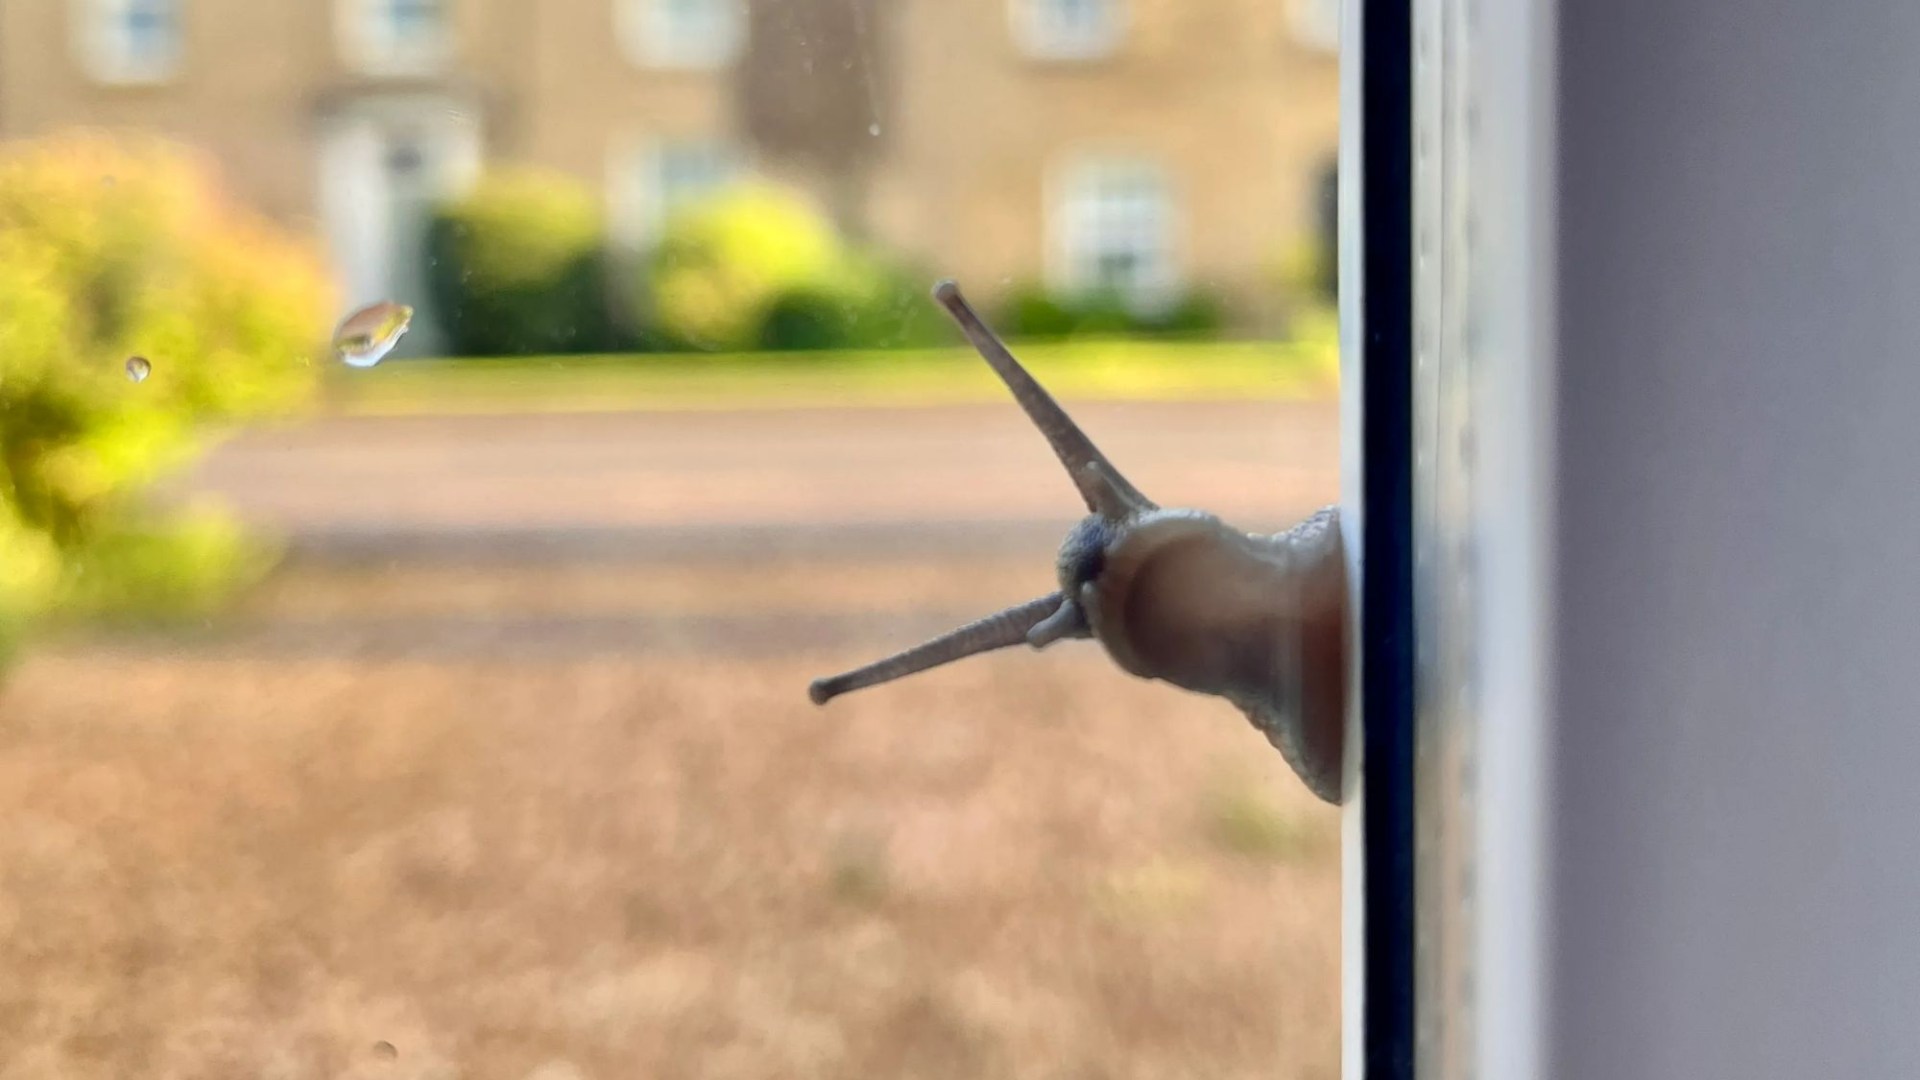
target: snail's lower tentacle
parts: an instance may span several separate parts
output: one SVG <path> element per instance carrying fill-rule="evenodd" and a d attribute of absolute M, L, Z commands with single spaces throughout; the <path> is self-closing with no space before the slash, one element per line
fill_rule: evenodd
<path fill-rule="evenodd" d="M 852 671 L 814 681 L 809 688 L 810 698 L 818 705 L 839 695 L 891 681 L 979 653 L 1027 643 L 1029 631 L 1055 613 L 1063 603 L 1063 594 L 1055 592 L 979 620 L 915 647 Z"/>

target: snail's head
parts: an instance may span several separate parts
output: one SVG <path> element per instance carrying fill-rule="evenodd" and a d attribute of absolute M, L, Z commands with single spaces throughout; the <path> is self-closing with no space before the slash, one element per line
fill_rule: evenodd
<path fill-rule="evenodd" d="M 992 650 L 1021 645 L 1042 648 L 1062 639 L 1096 638 L 1124 671 L 1233 700 L 1282 750 L 1314 791 L 1331 800 L 1337 796 L 1344 672 L 1345 586 L 1337 533 L 1329 518 L 1313 518 L 1285 535 L 1257 539 L 1227 527 L 1211 514 L 1159 508 L 1126 480 L 973 311 L 952 281 L 942 281 L 933 292 L 1051 445 L 1090 513 L 1068 532 L 1057 557 L 1058 590 L 999 612 L 872 664 L 812 683 L 809 694 L 816 703 Z"/>
<path fill-rule="evenodd" d="M 844 693 L 890 681 L 983 652 L 1027 643 L 1038 649 L 1061 639 L 1096 637 L 1096 627 L 1082 600 L 1100 577 L 1113 546 L 1141 517 L 1158 509 L 1119 474 L 1055 400 L 1028 373 L 967 302 L 956 283 L 946 279 L 932 293 L 1008 387 L 1018 403 L 1049 442 L 1091 513 L 1070 531 L 1059 552 L 1057 567 L 1060 590 L 1005 610 L 922 645 L 842 675 L 814 681 L 809 693 L 818 704 Z"/>

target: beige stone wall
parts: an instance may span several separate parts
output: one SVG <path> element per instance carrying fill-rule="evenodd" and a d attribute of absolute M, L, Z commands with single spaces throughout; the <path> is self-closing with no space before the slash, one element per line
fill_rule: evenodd
<path fill-rule="evenodd" d="M 880 100 L 878 160 L 865 185 L 865 216 L 874 235 L 991 294 L 1005 281 L 1039 277 L 1048 267 L 1049 173 L 1079 151 L 1114 150 L 1156 159 L 1171 175 L 1180 205 L 1180 263 L 1189 280 L 1231 297 L 1251 323 L 1270 313 L 1262 273 L 1278 254 L 1312 230 L 1315 175 L 1335 146 L 1337 82 L 1332 55 L 1298 41 L 1287 0 L 1129 0 L 1129 30 L 1115 55 L 1090 62 L 1047 62 L 1024 55 L 1009 28 L 1008 0 L 875 0 L 884 7 L 873 37 L 854 47 L 890 50 Z M 451 88 L 482 113 L 487 157 L 557 167 L 601 187 L 622 150 L 656 137 L 743 136 L 733 73 L 649 70 L 633 62 L 622 49 L 610 0 L 456 0 L 455 58 L 445 74 L 422 80 L 368 78 L 342 56 L 334 3 L 320 0 L 189 0 L 184 62 L 177 77 L 160 86 L 106 86 L 94 82 L 74 59 L 68 0 L 11 0 L 0 4 L 0 135 L 16 137 L 77 125 L 147 128 L 204 148 L 220 162 L 238 193 L 289 222 L 311 224 L 319 213 L 318 163 L 320 120 L 332 103 L 413 88 Z M 797 175 L 821 193 L 835 189 L 827 177 Z"/>
<path fill-rule="evenodd" d="M 632 61 L 616 37 L 612 3 L 595 0 L 565 0 L 542 4 L 530 44 L 515 62 L 522 67 L 522 94 L 510 106 L 497 148 L 503 156 L 566 170 L 596 184 L 604 183 L 610 153 L 624 144 L 649 138 L 725 135 L 733 129 L 725 72 L 649 69 Z"/>
<path fill-rule="evenodd" d="M 1031 60 L 1013 42 L 1006 19 L 981 17 L 1004 9 L 1004 0 L 907 0 L 915 7 L 903 39 L 904 69 L 914 73 L 901 95 L 898 151 L 875 202 L 884 232 L 919 250 L 937 254 L 960 277 L 988 282 L 1041 274 L 1047 259 L 1046 177 L 1076 152 L 1115 152 L 1155 159 L 1170 172 L 1182 211 L 1181 262 L 1191 281 L 1225 290 L 1244 304 L 1254 302 L 1263 265 L 1311 225 L 1312 173 L 1335 147 L 1337 84 L 1333 58 L 1295 45 L 1281 7 L 1263 0 L 1133 0 L 1130 33 L 1115 56 L 1082 64 Z"/>
<path fill-rule="evenodd" d="M 250 2 L 246 0 L 197 0 L 214 17 L 190 19 L 184 44 L 184 61 L 177 77 L 160 86 L 114 86 L 97 84 L 77 63 L 68 4 L 62 0 L 16 0 L 0 5 L 0 133 L 14 138 L 78 125 L 148 129 L 199 146 L 219 160 L 237 191 L 277 216 L 292 219 L 310 218 L 315 206 L 310 101 L 328 56 L 315 45 L 324 11 L 318 5 Z"/>

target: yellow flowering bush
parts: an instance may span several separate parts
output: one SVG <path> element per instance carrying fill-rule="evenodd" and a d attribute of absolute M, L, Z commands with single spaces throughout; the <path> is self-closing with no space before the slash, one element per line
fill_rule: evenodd
<path fill-rule="evenodd" d="M 652 257 L 645 285 L 651 326 L 677 345 L 725 352 L 755 347 L 763 311 L 778 295 L 803 286 L 835 286 L 846 271 L 848 253 L 830 222 L 796 193 L 768 184 L 741 184 L 685 209 L 670 220 Z"/>
<path fill-rule="evenodd" d="M 210 172 L 185 152 L 156 141 L 125 141 L 85 133 L 0 145 L 0 652 L 37 615 L 63 603 L 111 609 L 179 592 L 182 600 L 205 595 L 222 566 L 243 566 L 241 534 L 229 523 L 202 515 L 163 518 L 139 504 L 142 488 L 198 451 L 208 424 L 287 410 L 308 398 L 318 375 L 317 359 L 333 314 L 334 299 L 317 250 L 224 198 Z M 129 359 L 147 360 L 145 379 L 130 378 Z M 184 554 L 184 564 L 170 567 L 167 553 Z"/>

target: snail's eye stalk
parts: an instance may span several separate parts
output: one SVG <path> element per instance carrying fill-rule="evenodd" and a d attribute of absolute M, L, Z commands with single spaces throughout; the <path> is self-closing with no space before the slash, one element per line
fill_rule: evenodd
<path fill-rule="evenodd" d="M 839 695 L 891 681 L 987 651 L 1029 643 L 1029 632 L 1059 612 L 1064 602 L 1063 594 L 1055 592 L 961 627 L 945 635 L 863 667 L 831 677 L 814 680 L 808 692 L 815 704 L 823 704 Z"/>
<path fill-rule="evenodd" d="M 933 298 L 950 314 L 980 354 L 1010 390 L 1019 405 L 1050 444 L 1091 511 L 1116 520 L 1155 509 L 1155 505 L 1126 481 L 1050 394 L 1023 367 L 965 299 L 955 281 L 943 280 L 934 287 Z"/>

